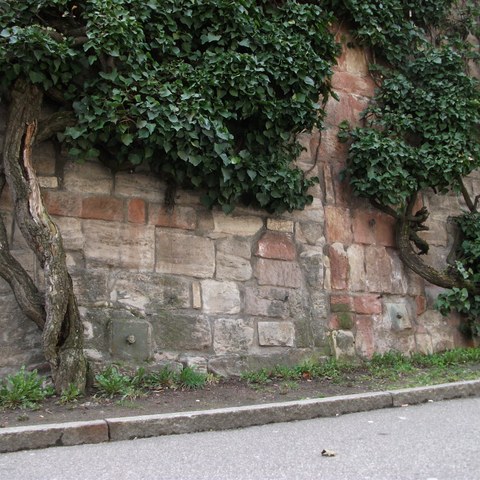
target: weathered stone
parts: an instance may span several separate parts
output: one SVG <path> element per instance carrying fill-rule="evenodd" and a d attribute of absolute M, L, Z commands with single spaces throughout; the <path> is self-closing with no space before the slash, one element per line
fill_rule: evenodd
<path fill-rule="evenodd" d="M 113 178 L 110 170 L 99 163 L 93 162 L 78 163 L 74 162 L 68 162 L 64 168 L 64 187 L 68 192 L 72 192 L 84 194 L 111 194 L 113 186 Z"/>
<path fill-rule="evenodd" d="M 276 219 L 272 218 L 268 218 L 267 221 L 267 229 L 269 230 L 288 233 L 293 233 L 294 228 L 294 224 L 293 221 L 289 220 Z"/>
<path fill-rule="evenodd" d="M 196 282 L 192 282 L 192 307 L 195 309 L 201 309 L 202 307 L 201 290 L 201 286 L 200 282 L 194 281 Z"/>
<path fill-rule="evenodd" d="M 332 86 L 336 91 L 349 92 L 354 91 L 356 94 L 371 97 L 373 96 L 375 88 L 375 83 L 370 75 L 360 75 L 346 71 L 336 71 L 332 78 Z"/>
<path fill-rule="evenodd" d="M 214 232 L 230 234 L 235 235 L 250 236 L 254 235 L 263 228 L 264 224 L 262 219 L 254 216 L 238 216 L 226 215 L 222 212 L 214 211 L 213 214 L 214 228 Z"/>
<path fill-rule="evenodd" d="M 147 361 L 151 358 L 152 352 L 152 348 L 151 327 L 150 323 L 144 320 L 131 320 L 124 320 L 126 321 L 116 320 L 111 321 L 111 349 L 113 357 L 133 361 Z"/>
<path fill-rule="evenodd" d="M 78 194 L 68 192 L 56 191 L 44 191 L 42 194 L 46 207 L 50 215 L 73 217 L 80 217 L 82 210 L 82 203 L 83 197 Z"/>
<path fill-rule="evenodd" d="M 293 346 L 295 338 L 295 329 L 293 323 L 289 322 L 258 322 L 258 330 L 259 346 Z"/>
<path fill-rule="evenodd" d="M 216 375 L 223 377 L 239 376 L 243 372 L 247 370 L 247 365 L 244 355 L 233 354 L 232 355 L 218 356 L 209 359 L 208 364 L 208 370 Z"/>
<path fill-rule="evenodd" d="M 349 312 L 354 311 L 354 300 L 352 296 L 344 294 L 332 294 L 330 297 L 330 310 L 333 312 L 345 312 L 343 311 Z"/>
<path fill-rule="evenodd" d="M 284 233 L 267 231 L 261 237 L 258 242 L 255 254 L 260 257 L 265 258 L 283 260 L 294 260 L 296 256 L 296 248 L 290 236 Z"/>
<path fill-rule="evenodd" d="M 171 312 L 164 312 L 152 319 L 154 331 L 154 338 L 159 349 L 163 349 L 177 351 L 203 351 L 209 349 L 212 344 L 212 334 L 210 322 L 207 316 L 195 314 L 183 314 Z"/>
<path fill-rule="evenodd" d="M 336 243 L 332 245 L 328 249 L 330 260 L 330 284 L 332 289 L 337 290 L 344 290 L 348 288 L 349 268 L 347 255 L 342 244 Z"/>
<path fill-rule="evenodd" d="M 305 273 L 305 277 L 308 285 L 313 288 L 323 288 L 324 284 L 324 255 L 322 249 L 310 248 L 305 248 L 300 255 L 300 262 Z"/>
<path fill-rule="evenodd" d="M 77 270 L 71 272 L 75 294 L 80 305 L 92 305 L 98 302 L 107 302 L 109 298 L 107 287 L 107 272 L 102 270 L 85 269 Z"/>
<path fill-rule="evenodd" d="M 371 358 L 375 351 L 374 332 L 373 326 L 375 317 L 368 315 L 357 315 L 355 318 L 355 325 L 356 329 L 355 338 L 355 347 L 358 355 L 365 358 Z"/>
<path fill-rule="evenodd" d="M 94 197 L 87 197 L 82 200 L 82 206 L 81 217 L 87 219 L 91 219 L 111 221 L 123 221 L 124 217 L 124 204 L 122 200 L 108 196 L 96 196 Z"/>
<path fill-rule="evenodd" d="M 193 356 L 180 356 L 180 360 L 185 367 L 193 368 L 197 372 L 206 374 L 208 370 L 207 364 L 207 360 L 203 357 Z"/>
<path fill-rule="evenodd" d="M 373 292 L 390 292 L 392 287 L 392 276 L 393 276 L 391 259 L 384 247 L 367 246 L 365 252 L 366 282 L 368 291 Z"/>
<path fill-rule="evenodd" d="M 252 276 L 252 269 L 250 260 L 234 255 L 217 251 L 216 260 L 216 278 L 221 279 L 243 281 L 249 280 Z"/>
<path fill-rule="evenodd" d="M 82 230 L 82 225 L 80 220 L 75 218 L 67 217 L 56 217 L 54 220 L 58 227 L 62 236 L 64 246 L 66 250 L 82 250 L 84 246 L 84 236 Z"/>
<path fill-rule="evenodd" d="M 427 333 L 423 333 L 417 332 L 415 335 L 416 350 L 420 353 L 426 355 L 434 354 L 434 350 L 431 336 Z"/>
<path fill-rule="evenodd" d="M 158 178 L 152 175 L 140 174 L 132 174 L 125 172 L 120 172 L 115 175 L 115 194 L 122 197 L 139 197 L 149 202 L 160 203 L 164 202 L 165 188 L 165 184 Z"/>
<path fill-rule="evenodd" d="M 43 189 L 54 189 L 58 188 L 59 184 L 58 182 L 58 178 L 54 176 L 39 176 L 38 179 L 39 186 Z"/>
<path fill-rule="evenodd" d="M 323 235 L 323 225 L 313 222 L 299 222 L 297 225 L 297 229 L 296 240 L 304 243 L 308 243 L 310 245 L 315 245 L 319 244 L 322 245 L 325 243 L 325 239 Z"/>
<path fill-rule="evenodd" d="M 175 206 L 171 211 L 163 205 L 154 204 L 150 204 L 149 209 L 149 223 L 156 226 L 189 230 L 195 230 L 197 222 L 195 210 L 190 207 Z"/>
<path fill-rule="evenodd" d="M 240 293 L 237 284 L 233 282 L 220 282 L 213 280 L 204 280 L 201 282 L 202 290 L 202 296 L 203 310 L 207 313 L 226 313 L 230 314 L 239 313 L 241 308 L 240 301 Z"/>
<path fill-rule="evenodd" d="M 349 331 L 341 330 L 332 331 L 330 337 L 332 345 L 332 351 L 336 359 L 351 359 L 355 357 L 355 340 L 353 332 Z"/>
<path fill-rule="evenodd" d="M 154 227 L 149 226 L 122 224 L 92 220 L 84 220 L 85 254 L 87 265 L 94 265 L 110 266 L 118 268 L 136 269 L 142 271 L 153 271 L 154 267 L 155 239 Z"/>
<path fill-rule="evenodd" d="M 156 230 L 156 272 L 180 275 L 186 275 L 199 278 L 206 278 L 213 277 L 215 269 L 215 253 L 213 241 L 207 238 L 179 233 L 169 232 L 161 230 Z"/>
<path fill-rule="evenodd" d="M 425 313 L 418 317 L 418 324 L 424 326 L 431 339 L 432 348 L 434 352 L 439 352 L 451 349 L 455 347 L 455 338 L 454 329 L 451 328 L 447 317 L 443 317 L 438 311 L 432 310 L 427 310 Z"/>
<path fill-rule="evenodd" d="M 337 34 L 336 41 L 342 42 L 342 51 L 340 55 L 337 59 L 338 70 L 360 75 L 369 75 L 369 67 L 367 61 L 367 56 L 363 48 L 355 44 L 350 33 L 344 28 L 340 28 Z"/>
<path fill-rule="evenodd" d="M 246 353 L 251 347 L 253 343 L 254 333 L 254 329 L 251 322 L 241 319 L 224 319 L 220 318 L 215 321 L 214 334 L 214 350 L 216 354 L 235 353 Z"/>
<path fill-rule="evenodd" d="M 127 221 L 131 223 L 142 224 L 146 223 L 146 204 L 144 200 L 140 198 L 133 198 L 128 200 L 127 215 Z"/>
<path fill-rule="evenodd" d="M 299 288 L 302 284 L 302 276 L 301 271 L 297 263 L 277 260 L 273 260 L 260 258 L 256 263 L 254 270 L 255 275 L 260 285 L 268 285 L 284 287 Z"/>
<path fill-rule="evenodd" d="M 359 314 L 378 314 L 382 313 L 382 304 L 380 295 L 370 294 L 364 294 L 353 297 L 354 311 Z"/>
<path fill-rule="evenodd" d="M 167 309 L 190 308 L 190 282 L 176 277 L 170 277 L 153 273 L 146 273 L 142 274 L 126 272 L 120 272 L 112 278 L 110 289 L 110 300 L 115 303 L 149 314 L 154 314 L 160 310 Z"/>
<path fill-rule="evenodd" d="M 349 244 L 352 242 L 352 229 L 351 224 L 350 211 L 347 209 L 339 207 L 327 206 L 325 209 L 326 237 L 328 242 L 332 244 L 338 242 L 338 243 Z"/>
<path fill-rule="evenodd" d="M 256 316 L 262 316 L 284 318 L 288 315 L 288 310 L 289 290 L 270 287 L 247 287 L 245 291 L 245 313 Z"/>
<path fill-rule="evenodd" d="M 385 304 L 386 310 L 384 320 L 384 324 L 391 325 L 391 329 L 398 332 L 412 328 L 412 321 L 409 314 L 407 305 L 404 303 L 396 303 L 386 302 Z"/>
<path fill-rule="evenodd" d="M 222 238 L 216 241 L 217 251 L 228 255 L 232 255 L 240 257 L 249 260 L 252 255 L 252 249 L 251 240 L 246 238 L 231 236 L 233 237 Z"/>
<path fill-rule="evenodd" d="M 396 220 L 392 217 L 381 212 L 359 209 L 355 209 L 352 221 L 353 231 L 353 238 L 355 243 L 366 244 L 370 245 L 374 244 L 391 247 L 395 247 L 395 224 Z"/>

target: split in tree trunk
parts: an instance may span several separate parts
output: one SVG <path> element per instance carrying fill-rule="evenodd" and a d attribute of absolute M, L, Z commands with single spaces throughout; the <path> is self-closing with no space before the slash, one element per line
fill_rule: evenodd
<path fill-rule="evenodd" d="M 43 97 L 41 91 L 30 83 L 18 80 L 12 94 L 3 153 L 4 171 L 14 200 L 16 220 L 28 244 L 36 255 L 44 271 L 45 279 L 45 319 L 43 329 L 43 342 L 44 354 L 50 365 L 56 390 L 62 393 L 71 383 L 81 391 L 85 390 L 86 374 L 86 362 L 83 351 L 83 329 L 73 289 L 72 281 L 67 269 L 64 248 L 59 230 L 48 214 L 44 205 L 39 186 L 32 164 L 32 148 L 34 141 Z"/>

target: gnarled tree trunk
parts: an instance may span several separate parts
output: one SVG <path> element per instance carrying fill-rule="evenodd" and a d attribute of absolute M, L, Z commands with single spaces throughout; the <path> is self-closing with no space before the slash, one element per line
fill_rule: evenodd
<path fill-rule="evenodd" d="M 28 317 L 34 319 L 39 327 L 43 328 L 43 347 L 46 358 L 50 364 L 56 391 L 61 392 L 71 384 L 75 385 L 80 391 L 84 391 L 86 378 L 86 362 L 83 351 L 83 329 L 73 289 L 72 281 L 67 269 L 64 248 L 59 230 L 48 214 L 43 202 L 37 178 L 32 165 L 32 151 L 43 98 L 42 92 L 32 84 L 18 80 L 13 87 L 3 152 L 3 161 L 4 173 L 13 197 L 16 219 L 26 241 L 37 257 L 44 271 L 45 277 L 45 293 L 43 305 L 39 298 L 39 293 L 31 280 L 22 268 L 5 251 L 6 243 L 2 242 L 2 226 L 0 226 L 0 275 L 10 283 L 21 308 Z"/>

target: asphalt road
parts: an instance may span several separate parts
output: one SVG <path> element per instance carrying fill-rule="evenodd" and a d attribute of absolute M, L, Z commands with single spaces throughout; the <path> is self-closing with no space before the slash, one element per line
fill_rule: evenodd
<path fill-rule="evenodd" d="M 190 434 L 104 444 L 54 448 L 5 454 L 0 454 L 0 480 L 6 480 L 104 480 L 171 479 L 186 480 L 303 479 L 342 480 L 347 479 L 414 480 L 480 480 L 480 399 L 473 398 L 352 414 L 338 417 L 262 426 L 231 431 Z M 333 450 L 337 456 L 325 457 L 320 454 L 324 449 Z"/>

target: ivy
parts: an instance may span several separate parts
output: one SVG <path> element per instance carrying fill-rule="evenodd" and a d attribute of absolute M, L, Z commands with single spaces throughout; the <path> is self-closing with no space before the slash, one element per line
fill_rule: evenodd
<path fill-rule="evenodd" d="M 390 0 L 372 3 L 353 0 L 333 2 L 351 19 L 359 42 L 372 48 L 379 64 L 372 65 L 372 74 L 380 83 L 374 99 L 363 115 L 364 125 L 351 130 L 347 124 L 341 126 L 340 138 L 351 141 L 346 172 L 356 194 L 369 199 L 376 205 L 400 219 L 411 221 L 409 210 L 418 192 L 429 188 L 441 195 L 450 191 L 466 193 L 461 179 L 480 166 L 480 82 L 468 73 L 468 62 L 478 61 L 478 47 L 471 41 L 472 35 L 478 35 L 478 21 L 480 10 L 476 2 L 457 2 L 450 0 L 413 2 L 406 0 Z M 456 252 L 456 263 L 447 273 L 459 279 L 459 286 L 448 290 L 438 298 L 437 306 L 444 315 L 453 309 L 466 316 L 466 326 L 471 333 L 480 334 L 480 218 L 475 204 L 470 200 L 469 207 L 472 213 L 458 217 L 457 222 L 462 240 Z M 412 232 L 411 240 L 425 253 L 429 246 Z M 416 218 L 415 231 L 423 229 L 424 216 Z"/>
<path fill-rule="evenodd" d="M 325 102 L 331 93 L 330 79 L 338 48 L 329 29 L 334 17 L 319 5 L 293 1 L 278 2 L 246 0 L 236 2 L 225 0 L 89 0 L 80 3 L 65 0 L 19 1 L 0 2 L 0 22 L 4 27 L 0 34 L 0 65 L 7 74 L 1 81 L 4 91 L 17 76 L 25 76 L 48 92 L 53 88 L 62 91 L 66 105 L 74 109 L 77 125 L 67 129 L 61 137 L 69 146 L 71 154 L 78 158 L 100 157 L 116 170 L 148 164 L 154 172 L 179 185 L 198 188 L 206 192 L 203 199 L 207 206 L 220 205 L 228 213 L 239 202 L 278 212 L 303 208 L 313 200 L 307 191 L 318 179 L 308 179 L 293 163 L 301 149 L 295 138 L 299 132 L 321 126 L 324 114 L 318 95 Z"/>

